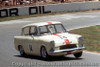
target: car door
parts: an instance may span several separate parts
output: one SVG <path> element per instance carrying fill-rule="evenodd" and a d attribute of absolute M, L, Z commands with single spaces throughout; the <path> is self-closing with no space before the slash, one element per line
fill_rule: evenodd
<path fill-rule="evenodd" d="M 25 53 L 30 54 L 30 48 L 32 50 L 30 45 L 31 45 L 33 39 L 30 35 L 30 27 L 25 27 L 23 30 L 23 34 L 24 36 L 22 42 L 23 42 L 23 46 Z"/>
<path fill-rule="evenodd" d="M 37 43 L 38 43 L 37 39 L 38 37 L 37 33 L 38 35 L 37 27 L 36 26 L 32 26 L 31 25 L 29 34 L 32 39 L 29 44 L 29 50 L 30 54 L 36 55 L 36 49 L 39 49 L 36 47 L 38 47 Z"/>
<path fill-rule="evenodd" d="M 29 27 L 25 27 L 29 29 L 24 29 L 24 33 L 25 39 L 24 37 L 25 48 L 25 52 L 27 52 L 29 54 L 35 55 L 39 55 L 40 53 L 40 51 L 41 41 L 39 40 L 40 38 L 38 30 L 39 29 L 35 26 L 31 26 Z"/>

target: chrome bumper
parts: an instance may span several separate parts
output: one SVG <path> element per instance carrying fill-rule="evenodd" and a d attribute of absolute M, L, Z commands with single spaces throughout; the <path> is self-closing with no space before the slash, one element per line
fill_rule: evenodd
<path fill-rule="evenodd" d="M 51 54 L 57 53 L 61 53 L 71 51 L 76 51 L 84 49 L 86 47 L 82 46 L 84 47 L 74 48 L 70 49 L 66 49 L 60 50 L 50 51 Z"/>

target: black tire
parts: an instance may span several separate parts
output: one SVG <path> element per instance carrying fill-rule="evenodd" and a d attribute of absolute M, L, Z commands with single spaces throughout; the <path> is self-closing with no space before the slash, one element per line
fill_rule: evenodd
<path fill-rule="evenodd" d="M 78 52 L 80 53 L 76 53 L 73 55 L 77 58 L 81 57 L 83 52 Z"/>
<path fill-rule="evenodd" d="M 19 50 L 20 54 L 22 57 L 26 56 L 26 55 L 22 46 L 19 46 Z"/>
<path fill-rule="evenodd" d="M 42 59 L 47 59 L 48 57 L 48 55 L 45 47 L 41 47 L 41 52 L 40 50 Z"/>

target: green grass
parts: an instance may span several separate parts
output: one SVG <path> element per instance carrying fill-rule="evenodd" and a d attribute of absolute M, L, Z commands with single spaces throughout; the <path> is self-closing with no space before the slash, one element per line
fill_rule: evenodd
<path fill-rule="evenodd" d="M 84 44 L 86 48 L 86 50 L 91 51 L 95 51 L 100 52 L 100 25 L 96 26 L 93 26 L 85 28 L 82 28 L 74 30 L 68 31 L 71 33 L 79 34 L 83 36 L 84 38 Z"/>

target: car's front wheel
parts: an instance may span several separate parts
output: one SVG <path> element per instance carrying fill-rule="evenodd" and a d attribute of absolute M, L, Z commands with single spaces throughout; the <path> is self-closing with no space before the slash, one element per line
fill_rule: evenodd
<path fill-rule="evenodd" d="M 42 59 L 47 59 L 48 57 L 48 55 L 45 47 L 41 47 L 41 55 Z"/>
<path fill-rule="evenodd" d="M 22 46 L 19 46 L 19 51 L 21 56 L 25 56 L 26 55 Z"/>
<path fill-rule="evenodd" d="M 82 56 L 82 52 L 78 52 L 80 53 L 76 53 L 73 55 L 77 58 L 81 57 Z"/>

